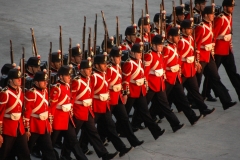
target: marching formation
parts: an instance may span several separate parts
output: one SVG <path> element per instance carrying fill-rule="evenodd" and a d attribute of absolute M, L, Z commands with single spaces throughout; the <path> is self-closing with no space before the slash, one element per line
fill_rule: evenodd
<path fill-rule="evenodd" d="M 0 93 L 0 160 L 25 160 L 31 159 L 29 155 L 46 160 L 70 160 L 71 151 L 77 160 L 86 160 L 88 155 L 95 153 L 87 148 L 90 142 L 98 157 L 107 160 L 117 157 L 122 157 L 133 149 L 143 144 L 145 140 L 139 140 L 134 132 L 147 127 L 155 140 L 164 134 L 165 130 L 158 125 L 165 116 L 174 133 L 186 126 L 178 118 L 170 107 L 174 104 L 179 112 L 183 112 L 190 124 L 195 125 L 200 119 L 213 113 L 216 108 L 209 108 L 204 101 L 218 101 L 210 93 L 213 89 L 215 97 L 219 97 L 224 111 L 237 104 L 231 98 L 227 89 L 221 81 L 218 69 L 221 64 L 225 67 L 226 72 L 240 99 L 240 76 L 237 72 L 232 47 L 232 15 L 235 4 L 235 0 L 223 0 L 222 5 L 215 5 L 213 0 L 210 6 L 206 5 L 206 0 L 197 0 L 184 3 L 180 2 L 181 6 L 175 6 L 174 0 L 172 14 L 167 14 L 164 5 L 164 0 L 160 3 L 160 12 L 155 14 L 152 23 L 148 12 L 148 2 L 145 3 L 145 17 L 142 9 L 142 15 L 139 19 L 137 26 L 134 22 L 134 0 L 132 0 L 132 24 L 125 29 L 125 39 L 119 34 L 118 19 L 116 16 L 116 35 L 112 37 L 109 36 L 104 14 L 101 10 L 105 34 L 101 47 L 96 45 L 97 33 L 97 14 L 95 22 L 93 41 L 90 27 L 88 34 L 87 50 L 85 47 L 86 17 L 84 17 L 82 49 L 79 44 L 73 48 L 69 38 L 69 54 L 63 54 L 62 33 L 60 25 L 59 48 L 58 52 L 52 52 L 52 43 L 50 42 L 48 61 L 41 61 L 37 49 L 34 32 L 31 27 L 33 51 L 34 56 L 25 61 L 25 51 L 22 47 L 22 56 L 19 67 L 14 62 L 12 43 L 10 39 L 10 47 L 11 63 L 4 64 L 1 70 L 2 75 L 0 81 L 1 88 Z M 116 150 L 116 153 L 109 153 L 106 147 L 111 142 Z M 205 78 L 202 93 L 198 90 L 201 84 L 202 74 Z M 126 137 L 131 147 L 126 146 L 120 137 Z M 54 148 L 62 149 L 60 156 Z M 195 109 L 199 110 L 199 115 L 195 114 Z M 134 107 L 133 115 L 129 114 Z M 76 137 L 81 131 L 80 138 Z M 183 90 L 187 89 L 187 96 Z"/>

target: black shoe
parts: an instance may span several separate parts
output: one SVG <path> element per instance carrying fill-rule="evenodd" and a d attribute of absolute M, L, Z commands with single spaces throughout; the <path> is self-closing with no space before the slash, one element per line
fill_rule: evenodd
<path fill-rule="evenodd" d="M 226 110 L 231 107 L 232 107 L 238 103 L 236 102 L 230 102 L 228 103 L 227 103 L 223 105 L 223 109 Z"/>
<path fill-rule="evenodd" d="M 114 152 L 116 153 L 108 153 L 102 157 L 102 160 L 109 160 L 113 159 L 119 155 L 119 152 Z"/>
<path fill-rule="evenodd" d="M 142 141 L 139 141 L 135 144 L 131 146 L 136 147 L 142 145 L 144 143 L 143 139 Z"/>
<path fill-rule="evenodd" d="M 178 126 L 172 127 L 173 132 L 175 133 L 176 132 L 185 126 L 185 124 L 179 124 Z"/>
<path fill-rule="evenodd" d="M 155 138 L 155 140 L 156 140 L 165 133 L 165 129 L 162 129 L 158 136 L 153 138 Z"/>
<path fill-rule="evenodd" d="M 32 151 L 31 154 L 33 157 L 38 158 L 42 158 L 42 156 L 41 152 L 39 148 L 34 146 Z"/>
<path fill-rule="evenodd" d="M 91 155 L 95 152 L 88 149 L 85 150 L 83 150 L 83 153 L 86 155 Z"/>
<path fill-rule="evenodd" d="M 206 97 L 206 101 L 212 102 L 216 102 L 218 100 L 215 98 L 213 98 L 211 94 Z"/>
<path fill-rule="evenodd" d="M 139 129 L 140 128 L 136 127 L 133 126 L 132 128 L 133 132 L 137 132 Z"/>
<path fill-rule="evenodd" d="M 195 125 L 203 116 L 201 113 L 200 115 L 195 117 L 193 121 L 189 122 L 192 124 L 190 125 Z"/>
<path fill-rule="evenodd" d="M 131 146 L 132 147 L 126 148 L 125 148 L 121 151 L 120 152 L 119 157 L 121 157 L 128 153 L 129 152 L 133 149 L 135 148 Z"/>
<path fill-rule="evenodd" d="M 215 110 L 215 108 L 211 109 L 206 109 L 202 111 L 201 112 L 201 113 L 203 116 L 204 117 L 214 112 Z"/>
<path fill-rule="evenodd" d="M 156 116 L 155 118 L 152 119 L 157 123 L 161 123 L 162 121 L 162 120 L 157 118 Z"/>

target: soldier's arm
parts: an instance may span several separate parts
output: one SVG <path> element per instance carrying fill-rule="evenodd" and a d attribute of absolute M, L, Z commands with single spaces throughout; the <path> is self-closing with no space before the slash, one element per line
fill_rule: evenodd
<path fill-rule="evenodd" d="M 203 37 L 203 27 L 201 26 L 201 22 L 196 28 L 195 31 L 195 35 L 196 49 L 199 53 L 200 51 L 200 49 Z"/>
<path fill-rule="evenodd" d="M 26 92 L 25 97 L 25 104 L 26 112 L 25 110 L 23 121 L 24 119 L 24 126 L 26 131 L 30 131 L 29 120 L 30 122 L 30 117 L 32 112 L 32 108 L 34 108 L 35 104 L 35 89 L 31 88 L 33 89 L 30 89 L 30 90 Z"/>
<path fill-rule="evenodd" d="M 122 70 L 122 77 L 123 75 L 122 79 L 122 83 L 124 94 L 124 95 L 129 94 L 129 86 L 132 70 L 132 65 L 130 61 L 128 59 L 124 64 Z"/>
<path fill-rule="evenodd" d="M 164 70 L 166 70 L 167 62 L 167 61 L 169 57 L 169 49 L 167 47 L 167 43 L 163 48 L 163 52 L 162 50 L 163 56 L 163 64 L 164 62 L 163 66 Z"/>
<path fill-rule="evenodd" d="M 223 26 L 224 28 L 223 24 L 223 20 L 221 16 L 223 15 L 220 14 L 219 16 L 215 18 L 214 23 L 213 34 L 214 32 L 214 43 L 215 43 L 217 38 L 220 34 L 220 31 Z"/>
<path fill-rule="evenodd" d="M 50 93 L 50 101 L 49 99 L 50 106 L 50 110 L 49 108 L 50 114 L 54 116 L 55 110 L 58 103 L 58 101 L 60 89 L 58 84 L 57 84 L 51 88 Z"/>
<path fill-rule="evenodd" d="M 148 76 L 151 68 L 150 68 L 152 61 L 152 55 L 150 53 L 146 53 L 145 55 L 144 53 L 144 63 L 145 61 L 144 65 L 145 67 L 144 68 L 144 72 L 146 80 L 148 80 Z"/>
<path fill-rule="evenodd" d="M 3 132 L 3 127 L 2 129 L 3 123 L 3 118 L 5 113 L 6 105 L 8 101 L 8 95 L 4 89 L 2 89 L 4 90 L 0 92 L 0 136 Z"/>
<path fill-rule="evenodd" d="M 72 105 L 73 105 L 76 99 L 77 93 L 77 92 L 80 88 L 80 84 L 77 78 L 74 78 L 72 81 L 72 97 L 71 101 Z"/>

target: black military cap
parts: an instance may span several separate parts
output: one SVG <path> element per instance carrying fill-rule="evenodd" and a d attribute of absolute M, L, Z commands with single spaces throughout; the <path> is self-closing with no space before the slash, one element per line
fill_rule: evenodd
<path fill-rule="evenodd" d="M 180 31 L 178 27 L 172 27 L 168 32 L 168 36 L 176 36 L 180 35 Z"/>
<path fill-rule="evenodd" d="M 94 58 L 94 64 L 102 64 L 107 63 L 107 53 L 105 52 L 102 54 L 96 55 Z"/>
<path fill-rule="evenodd" d="M 142 17 L 144 18 L 144 25 L 149 25 L 150 23 L 149 15 L 146 15 L 146 17 Z M 142 23 L 142 19 L 143 18 L 139 18 L 138 23 L 138 27 L 140 27 Z"/>
<path fill-rule="evenodd" d="M 12 69 L 16 66 L 15 62 L 14 64 L 7 64 L 9 63 L 5 64 L 4 65 L 1 70 L 1 74 L 3 75 L 7 75 L 10 69 Z"/>
<path fill-rule="evenodd" d="M 125 31 L 125 36 L 130 35 L 136 35 L 137 33 L 137 27 L 135 23 L 134 25 L 130 26 L 127 27 Z"/>
<path fill-rule="evenodd" d="M 91 58 L 89 56 L 87 60 L 82 60 L 80 64 L 80 69 L 85 69 L 93 67 L 92 66 Z"/>
<path fill-rule="evenodd" d="M 114 38 L 113 37 L 109 37 L 111 38 L 107 39 L 107 48 L 110 49 L 114 46 Z M 104 45 L 105 47 L 105 41 L 104 39 L 101 46 L 103 50 L 104 49 L 105 49 Z"/>
<path fill-rule="evenodd" d="M 160 13 L 156 13 L 154 16 L 153 21 L 154 22 L 159 22 Z"/>
<path fill-rule="evenodd" d="M 157 44 L 155 45 L 162 44 L 163 44 L 164 40 L 162 36 L 158 34 L 154 36 L 152 40 L 152 44 Z"/>
<path fill-rule="evenodd" d="M 57 74 L 60 75 L 71 75 L 72 73 L 72 67 L 74 67 L 70 64 L 69 66 L 65 65 L 61 66 L 58 71 Z"/>
<path fill-rule="evenodd" d="M 9 70 L 8 74 L 8 78 L 11 79 L 15 79 L 22 78 L 22 74 L 21 73 L 19 65 L 17 68 L 11 69 Z"/>
<path fill-rule="evenodd" d="M 235 6 L 235 0 L 223 0 L 222 5 L 222 6 L 231 7 Z"/>
<path fill-rule="evenodd" d="M 182 27 L 180 28 L 191 29 L 192 28 L 194 24 L 193 21 L 189 20 L 190 19 L 186 19 L 182 21 L 180 25 Z"/>
<path fill-rule="evenodd" d="M 40 58 L 40 56 L 36 57 L 30 57 L 27 62 L 27 66 L 35 67 L 39 67 L 41 63 Z"/>
<path fill-rule="evenodd" d="M 215 12 L 215 6 L 214 8 L 211 4 L 211 6 L 206 6 L 204 9 L 203 14 L 214 14 Z"/>
<path fill-rule="evenodd" d="M 72 57 L 81 56 L 82 55 L 82 51 L 79 44 L 77 44 L 75 48 L 74 46 L 72 49 Z"/>
<path fill-rule="evenodd" d="M 47 81 L 48 79 L 47 70 L 45 69 L 42 71 L 36 72 L 34 76 L 33 81 Z"/>
<path fill-rule="evenodd" d="M 53 52 L 51 55 L 51 62 L 60 62 L 62 59 L 61 55 L 61 51 L 59 49 L 58 52 Z"/>
<path fill-rule="evenodd" d="M 112 57 L 121 57 L 122 55 L 121 46 L 117 47 L 115 46 L 111 49 L 110 54 L 109 56 Z"/>
<path fill-rule="evenodd" d="M 185 14 L 185 10 L 183 6 L 178 6 L 176 7 L 175 8 L 176 13 L 177 17 L 179 15 L 184 15 Z"/>
<path fill-rule="evenodd" d="M 203 3 L 208 1 L 206 0 L 195 0 L 195 4 L 198 4 Z"/>
<path fill-rule="evenodd" d="M 141 41 L 140 43 L 136 43 L 132 46 L 131 51 L 131 52 L 142 53 L 143 49 L 144 49 L 143 44 Z"/>

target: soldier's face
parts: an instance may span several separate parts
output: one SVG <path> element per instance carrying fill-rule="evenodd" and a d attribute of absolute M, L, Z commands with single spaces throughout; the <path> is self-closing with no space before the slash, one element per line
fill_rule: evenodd
<path fill-rule="evenodd" d="M 97 69 L 103 72 L 107 70 L 107 63 L 102 63 L 104 64 L 98 64 L 96 65 Z"/>
<path fill-rule="evenodd" d="M 155 46 L 157 47 L 156 48 L 157 52 L 162 52 L 163 48 L 163 45 L 159 44 Z"/>
<path fill-rule="evenodd" d="M 191 29 L 193 28 L 189 28 L 185 29 L 182 29 L 182 32 L 187 35 L 191 35 L 193 30 Z"/>
<path fill-rule="evenodd" d="M 40 81 L 37 83 L 39 88 L 44 89 L 48 88 L 47 87 L 47 81 Z"/>
<path fill-rule="evenodd" d="M 206 7 L 206 2 L 202 3 L 200 3 L 200 10 L 203 11 L 204 11 L 205 5 Z"/>
<path fill-rule="evenodd" d="M 118 64 L 120 64 L 121 60 L 121 57 L 111 57 L 113 58 L 115 63 Z"/>
<path fill-rule="evenodd" d="M 149 33 L 150 31 L 151 26 L 149 25 L 145 25 L 144 24 L 143 29 L 145 33 Z"/>
<path fill-rule="evenodd" d="M 52 67 L 58 70 L 61 66 L 61 60 L 60 62 L 56 62 L 52 63 L 51 64 Z"/>
<path fill-rule="evenodd" d="M 179 41 L 180 40 L 180 36 L 179 35 L 177 36 L 173 36 L 173 42 L 177 44 Z"/>
<path fill-rule="evenodd" d="M 177 17 L 180 22 L 181 22 L 185 19 L 185 15 L 178 15 Z"/>
<path fill-rule="evenodd" d="M 130 41 L 133 43 L 135 43 L 136 39 L 136 35 L 130 35 Z"/>
<path fill-rule="evenodd" d="M 88 69 L 84 69 L 84 72 L 87 77 L 91 76 L 92 70 L 92 68 L 86 68 Z"/>
<path fill-rule="evenodd" d="M 142 53 L 141 52 L 139 53 L 135 53 L 135 57 L 138 61 L 139 60 L 142 58 Z"/>
<path fill-rule="evenodd" d="M 228 13 L 232 14 L 234 9 L 234 7 L 228 7 L 224 6 L 224 10 Z"/>
<path fill-rule="evenodd" d="M 21 86 L 21 81 L 22 83 L 21 78 L 16 78 L 18 79 L 12 79 L 12 81 L 10 83 L 11 86 L 17 86 L 17 87 Z"/>
<path fill-rule="evenodd" d="M 215 14 L 214 16 L 214 14 L 210 14 L 206 15 L 206 13 L 205 16 L 207 16 L 207 17 L 209 21 L 213 21 L 214 19 Z"/>
<path fill-rule="evenodd" d="M 62 77 L 64 82 L 69 84 L 71 79 L 71 76 L 69 75 L 63 75 Z"/>
<path fill-rule="evenodd" d="M 82 56 L 74 56 L 76 57 L 72 57 L 74 62 L 78 64 L 80 64 L 82 59 Z"/>

